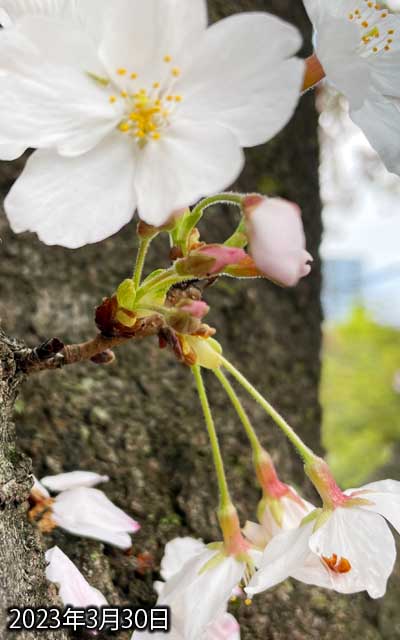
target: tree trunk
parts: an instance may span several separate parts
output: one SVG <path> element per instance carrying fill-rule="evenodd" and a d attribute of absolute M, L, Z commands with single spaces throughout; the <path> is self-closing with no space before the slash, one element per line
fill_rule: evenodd
<path fill-rule="evenodd" d="M 0 479 L 3 485 L 0 533 L 0 605 L 49 604 L 51 597 L 45 586 L 43 548 L 58 544 L 112 604 L 147 604 L 155 602 L 152 589 L 165 543 L 177 535 L 191 535 L 209 541 L 220 539 L 215 513 L 217 493 L 205 429 L 189 369 L 177 364 L 170 353 L 160 352 L 155 338 L 120 347 L 116 364 L 108 368 L 85 364 L 57 372 L 44 372 L 25 380 L 15 405 L 17 444 L 11 419 L 12 405 L 22 379 L 14 377 L 13 342 L 1 339 L 2 386 Z M 209 321 L 216 327 L 227 356 L 265 393 L 310 444 L 318 449 L 320 418 L 318 395 L 320 340 L 320 271 L 317 257 L 321 231 L 318 173 L 317 119 L 311 94 L 307 94 L 288 128 L 267 146 L 250 151 L 239 189 L 276 194 L 297 201 L 303 209 L 309 249 L 316 259 L 312 275 L 293 291 L 283 290 L 267 282 L 220 280 L 206 294 L 212 309 Z M 131 272 L 135 239 L 134 222 L 108 241 L 75 251 L 43 246 L 33 235 L 13 236 L 4 218 L 1 222 L 1 248 L 0 314 L 4 331 L 33 347 L 55 334 L 67 342 L 81 341 L 94 335 L 93 308 Z M 140 522 L 143 528 L 134 538 L 133 555 L 57 531 L 40 541 L 25 516 L 30 467 L 25 455 L 32 457 L 34 474 L 39 477 L 80 468 L 110 475 L 110 483 L 104 487 L 108 496 Z M 251 608 L 239 603 L 233 610 L 242 624 L 242 639 L 347 640 L 350 636 L 374 640 L 384 638 L 378 628 L 378 616 L 367 618 L 363 595 L 349 598 L 287 582 L 275 590 L 257 597 Z M 243 520 L 254 517 L 259 494 L 254 481 L 248 444 L 223 394 L 210 376 L 207 380 L 228 470 L 228 479 Z M 245 403 L 266 446 L 272 451 L 282 476 L 309 494 L 299 462 L 275 427 L 252 402 Z M 289 0 L 215 0 L 210 2 L 212 20 L 239 10 L 270 10 L 298 25 L 310 43 L 310 28 L 300 2 Z M 234 214 L 226 209 L 207 213 L 207 238 L 221 239 L 234 225 Z M 21 164 L 4 164 L 0 178 L 2 191 L 5 195 Z M 168 247 L 157 240 L 152 255 L 153 266 L 167 263 Z M 151 554 L 153 566 L 143 569 L 143 553 Z"/>

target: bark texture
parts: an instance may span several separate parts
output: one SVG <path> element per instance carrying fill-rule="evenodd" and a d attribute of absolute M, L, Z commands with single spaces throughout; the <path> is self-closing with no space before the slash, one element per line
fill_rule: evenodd
<path fill-rule="evenodd" d="M 205 429 L 189 370 L 177 364 L 169 353 L 159 351 L 156 338 L 121 346 L 116 365 L 102 368 L 89 363 L 57 372 L 43 372 L 26 380 L 15 403 L 16 441 L 12 421 L 12 407 L 20 380 L 13 375 L 12 343 L 4 339 L 1 344 L 2 386 L 0 480 L 7 494 L 0 516 L 0 605 L 51 601 L 43 576 L 43 548 L 57 543 L 112 604 L 148 604 L 154 602 L 152 587 L 165 543 L 177 535 L 190 535 L 210 541 L 220 538 L 214 511 L 217 495 Z M 282 290 L 265 281 L 221 281 L 206 293 L 212 308 L 210 323 L 216 326 L 226 354 L 270 398 L 311 446 L 318 448 L 320 417 L 318 397 L 320 338 L 320 272 L 317 258 L 312 274 L 294 291 Z M 0 311 L 3 330 L 32 347 L 56 334 L 66 342 L 80 342 L 93 335 L 93 309 L 131 271 L 136 230 L 133 222 L 113 239 L 74 252 L 41 245 L 33 235 L 13 236 L 3 216 L 1 220 Z M 72 537 L 59 530 L 41 540 L 24 518 L 30 468 L 27 456 L 31 457 L 37 477 L 81 468 L 108 474 L 112 480 L 104 488 L 110 498 L 143 524 L 140 532 L 134 536 L 132 553 L 124 553 L 98 543 Z M 342 597 L 289 582 L 255 599 L 253 606 L 235 605 L 232 611 L 240 618 L 243 640 L 346 640 L 350 637 L 378 640 L 395 638 L 382 629 L 378 609 L 367 605 L 363 596 Z M 305 96 L 288 128 L 266 147 L 249 151 L 247 165 L 238 185 L 240 189 L 275 194 L 297 201 L 303 207 L 309 250 L 317 257 L 321 232 L 318 174 L 317 118 L 311 94 Z M 253 479 L 248 443 L 224 396 L 210 376 L 208 382 L 227 465 L 229 480 L 243 519 L 254 516 L 259 495 Z M 277 430 L 253 403 L 245 402 L 266 446 L 272 451 L 283 478 L 310 494 L 310 487 L 304 483 L 301 465 Z M 211 0 L 210 5 L 212 20 L 239 10 L 268 9 L 298 25 L 310 43 L 310 28 L 301 4 L 292 0 Z M 208 212 L 207 238 L 216 240 L 225 236 L 234 225 L 234 213 L 226 210 Z M 6 194 L 22 163 L 4 164 L 0 176 L 2 192 Z M 153 266 L 167 262 L 168 247 L 162 242 L 156 242 L 152 254 Z"/>

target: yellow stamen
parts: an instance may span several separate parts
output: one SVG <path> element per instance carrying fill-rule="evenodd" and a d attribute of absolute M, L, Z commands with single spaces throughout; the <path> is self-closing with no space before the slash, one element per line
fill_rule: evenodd
<path fill-rule="evenodd" d="M 125 68 L 120 68 L 118 69 L 117 70 L 117 74 L 122 76 L 126 75 L 127 71 Z"/>
<path fill-rule="evenodd" d="M 172 57 L 169 55 L 165 55 L 164 58 L 164 62 L 169 63 L 172 61 Z"/>

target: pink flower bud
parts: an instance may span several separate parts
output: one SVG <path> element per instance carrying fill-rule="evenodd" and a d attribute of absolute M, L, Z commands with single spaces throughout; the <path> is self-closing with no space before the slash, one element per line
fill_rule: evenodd
<path fill-rule="evenodd" d="M 244 199 L 244 212 L 247 223 L 251 254 L 257 266 L 264 275 L 281 286 L 295 286 L 300 279 L 308 275 L 312 269 L 308 263 L 314 259 L 305 249 L 305 239 L 300 210 L 295 204 L 280 198 L 267 198 L 257 195 L 251 195 Z"/>
<path fill-rule="evenodd" d="M 236 265 L 246 259 L 247 255 L 243 249 L 234 247 L 229 247 L 224 245 L 212 244 L 203 247 L 196 251 L 196 253 L 214 259 L 215 261 L 209 271 L 210 274 L 217 274 L 223 272 L 228 265 Z"/>
<path fill-rule="evenodd" d="M 190 301 L 179 307 L 180 310 L 183 311 L 200 320 L 204 318 L 210 310 L 209 306 L 203 301 L 197 300 L 199 301 Z"/>

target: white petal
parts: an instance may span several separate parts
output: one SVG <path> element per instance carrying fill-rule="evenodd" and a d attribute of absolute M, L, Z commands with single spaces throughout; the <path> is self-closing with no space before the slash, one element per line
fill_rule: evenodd
<path fill-rule="evenodd" d="M 309 539 L 315 522 L 311 522 L 297 529 L 290 530 L 277 535 L 271 541 L 265 550 L 260 568 L 253 577 L 245 591 L 250 595 L 259 593 L 274 586 L 287 579 L 297 568 L 302 566 L 306 558 L 309 554 Z"/>
<path fill-rule="evenodd" d="M 106 73 L 97 53 L 94 41 L 79 20 L 72 15 L 65 19 L 60 16 L 27 15 L 18 21 L 18 31 L 27 37 L 35 46 L 45 59 L 51 50 L 51 65 L 66 65 L 76 67 L 83 76 L 87 71 L 104 77 Z"/>
<path fill-rule="evenodd" d="M 236 619 L 230 613 L 226 613 L 217 618 L 217 620 L 208 627 L 205 634 L 204 640 L 240 640 L 240 626 Z"/>
<path fill-rule="evenodd" d="M 357 55 L 355 51 L 360 43 L 360 33 L 357 25 L 345 19 L 331 17 L 327 20 L 322 21 L 318 30 L 317 41 L 317 54 L 327 75 L 328 80 L 340 91 L 345 94 L 353 108 L 358 108 L 362 105 L 368 90 L 371 72 L 367 59 Z M 334 48 L 331 43 L 335 42 Z"/>
<path fill-rule="evenodd" d="M 0 160 L 7 161 L 11 161 L 16 159 L 20 157 L 25 152 L 26 148 L 25 146 L 21 146 L 10 144 L 0 144 Z"/>
<path fill-rule="evenodd" d="M 207 124 L 199 123 L 195 124 L 183 121 L 177 121 L 168 129 L 160 140 L 149 142 L 139 155 L 135 184 L 138 200 L 138 208 L 140 217 L 149 224 L 160 226 L 169 218 L 170 212 L 187 206 L 194 203 L 202 197 L 226 188 L 232 184 L 242 170 L 244 159 L 242 151 L 234 136 L 226 129 L 212 123 Z"/>
<path fill-rule="evenodd" d="M 15 22 L 23 17 L 27 15 L 69 15 L 71 11 L 71 5 L 73 5 L 73 0 L 1 0 L 1 8 L 4 9 L 14 23 Z"/>
<path fill-rule="evenodd" d="M 112 90 L 100 86 L 83 71 L 74 67 L 43 62 L 42 55 L 31 41 L 15 30 L 6 30 L 0 39 L 0 63 L 6 74 L 0 78 L 0 143 L 36 148 L 47 147 L 57 147 L 67 156 L 86 152 L 94 146 L 120 122 L 122 104 L 111 104 L 109 100 Z"/>
<path fill-rule="evenodd" d="M 181 78 L 174 87 L 174 93 L 182 94 L 183 100 L 180 110 L 183 117 L 217 122 L 229 128 L 237 137 L 242 146 L 253 146 L 267 141 L 282 129 L 293 114 L 299 98 L 304 74 L 304 63 L 292 57 L 302 44 L 300 34 L 293 26 L 269 14 L 256 12 L 239 14 L 222 20 L 211 27 L 199 40 L 193 53 L 193 63 L 183 71 Z"/>
<path fill-rule="evenodd" d="M 233 589 L 240 581 L 244 572 L 244 565 L 231 557 L 224 558 L 218 565 L 203 571 L 205 565 L 216 553 L 206 550 L 186 563 L 180 572 L 167 582 L 159 603 L 171 607 L 173 626 L 187 640 L 197 640 L 209 624 L 216 619 L 225 608 Z"/>
<path fill-rule="evenodd" d="M 50 151 L 37 151 L 28 161 L 24 171 L 12 188 L 5 201 L 5 209 L 12 228 L 17 233 L 28 230 L 36 232 L 42 241 L 51 245 L 57 244 L 71 248 L 76 248 L 89 243 L 97 242 L 115 233 L 132 218 L 136 204 L 133 185 L 134 161 L 132 147 L 116 133 L 90 152 L 78 158 L 63 158 Z"/>
<path fill-rule="evenodd" d="M 263 526 L 259 524 L 249 521 L 247 521 L 243 529 L 243 533 L 247 540 L 256 547 L 263 550 L 271 539 L 270 531 Z"/>
<path fill-rule="evenodd" d="M 346 592 L 366 590 L 372 598 L 382 597 L 386 590 L 386 583 L 393 569 L 396 555 L 396 551 L 393 537 L 387 524 L 381 516 L 364 511 L 358 508 L 339 508 L 335 509 L 328 521 L 314 533 L 310 539 L 310 549 L 319 556 L 330 558 L 335 554 L 338 559 L 345 558 L 350 562 L 351 570 L 347 573 L 335 575 L 334 590 Z"/>
<path fill-rule="evenodd" d="M 352 119 L 363 131 L 370 143 L 380 156 L 382 161 L 390 172 L 400 175 L 400 148 L 398 141 L 400 138 L 400 99 L 389 99 L 379 95 L 375 92 L 371 91 L 368 96 L 363 105 L 359 110 L 352 110 L 350 113 Z"/>
<path fill-rule="evenodd" d="M 96 473 L 85 471 L 76 471 L 74 472 L 64 473 L 53 476 L 47 476 L 41 479 L 42 484 L 48 488 L 51 492 L 59 492 L 78 487 L 93 487 L 100 483 L 107 482 L 110 478 L 107 476 L 103 476 Z"/>
<path fill-rule="evenodd" d="M 131 547 L 131 542 L 128 533 L 135 533 L 140 527 L 138 523 L 113 504 L 101 491 L 91 488 L 79 488 L 65 491 L 57 496 L 52 507 L 53 518 L 57 525 L 72 533 L 98 539 L 123 548 Z"/>
<path fill-rule="evenodd" d="M 315 506 L 299 496 L 294 488 L 290 487 L 293 492 L 302 500 L 302 506 L 294 500 L 286 496 L 282 498 L 282 504 L 284 511 L 282 525 L 282 529 L 287 530 L 295 528 L 299 526 L 304 518 L 310 513 L 315 510 Z"/>
<path fill-rule="evenodd" d="M 47 490 L 38 479 L 34 476 L 33 475 L 34 482 L 33 487 L 32 485 L 31 492 L 37 491 L 43 498 L 50 498 L 50 494 Z"/>
<path fill-rule="evenodd" d="M 375 512 L 386 518 L 400 534 L 400 482 L 395 480 L 385 480 L 368 484 L 360 488 L 358 491 L 362 492 L 359 497 L 372 502 L 373 504 L 360 507 L 360 508 Z M 346 491 L 346 494 L 352 493 Z"/>
<path fill-rule="evenodd" d="M 207 24 L 206 4 L 205 0 L 162 0 L 145 0 L 113 0 L 107 20 L 107 28 L 100 54 L 111 76 L 125 88 L 125 80 L 115 72 L 123 67 L 130 73 L 134 72 L 138 74 L 138 85 L 146 87 L 148 83 L 159 82 L 163 85 L 167 78 L 171 78 L 171 66 L 163 61 L 166 55 L 170 56 L 173 66 L 181 66 Z"/>
<path fill-rule="evenodd" d="M 179 572 L 187 561 L 205 549 L 204 543 L 200 540 L 189 537 L 184 537 L 180 538 L 176 538 L 166 544 L 163 558 L 161 564 L 161 570 L 160 572 L 164 580 L 169 580 L 174 575 Z"/>
<path fill-rule="evenodd" d="M 60 597 L 64 605 L 70 605 L 74 607 L 84 608 L 89 607 L 101 607 L 107 605 L 107 601 L 101 592 L 89 584 L 77 568 L 61 550 L 56 546 L 46 552 L 46 561 L 49 563 L 46 569 L 46 577 L 50 581 L 58 584 Z"/>

